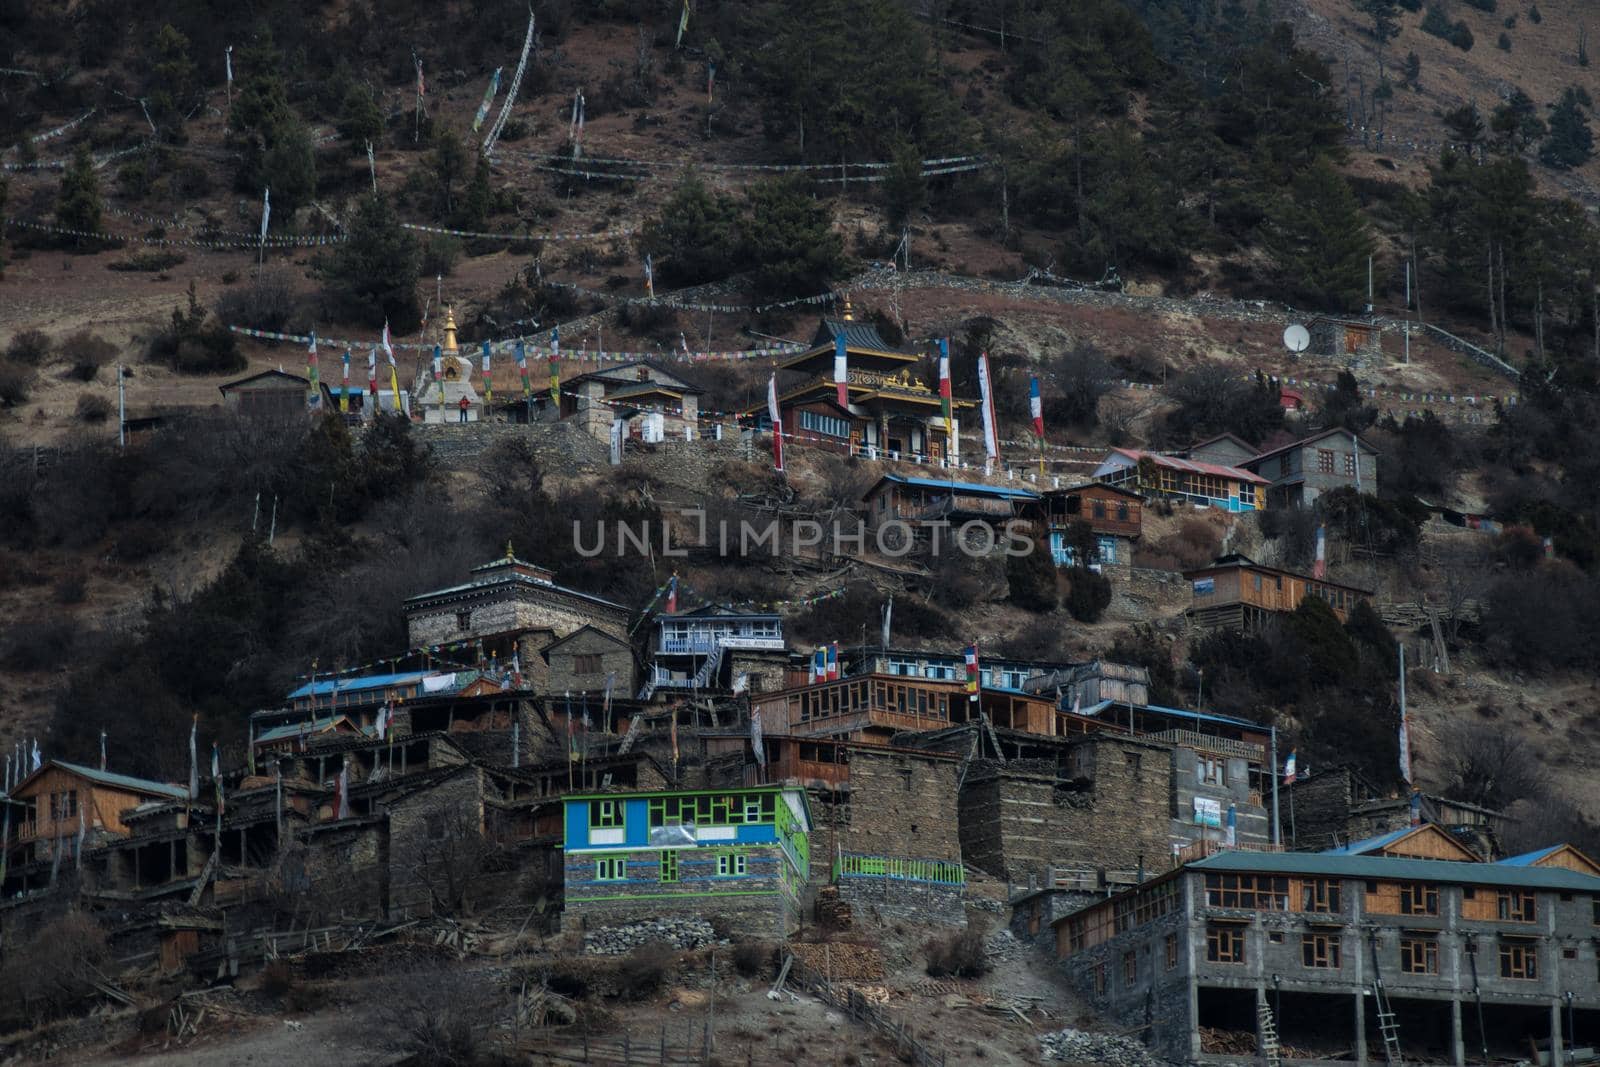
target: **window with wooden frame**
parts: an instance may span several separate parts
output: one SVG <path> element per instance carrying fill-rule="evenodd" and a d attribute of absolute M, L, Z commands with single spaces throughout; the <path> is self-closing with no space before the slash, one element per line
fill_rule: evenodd
<path fill-rule="evenodd" d="M 1401 883 L 1399 890 L 1399 898 L 1401 913 L 1411 915 L 1439 915 L 1438 887 L 1428 883 Z"/>
<path fill-rule="evenodd" d="M 1164 942 L 1165 956 L 1165 969 L 1170 971 L 1176 967 L 1178 962 L 1178 939 L 1176 933 L 1170 933 L 1165 936 Z"/>
<path fill-rule="evenodd" d="M 1095 964 L 1093 976 L 1095 995 L 1102 996 L 1106 994 L 1108 984 L 1106 966 L 1103 962 Z"/>
<path fill-rule="evenodd" d="M 1523 889 L 1500 889 L 1497 894 L 1497 918 L 1501 921 L 1528 923 L 1534 922 L 1536 909 L 1535 896 L 1532 891 Z"/>
<path fill-rule="evenodd" d="M 1257 503 L 1257 490 L 1255 484 L 1240 482 L 1238 490 L 1238 499 L 1241 504 L 1253 506 Z"/>
<path fill-rule="evenodd" d="M 620 881 L 626 878 L 626 858 L 617 858 L 602 858 L 596 860 L 596 872 L 595 877 L 597 881 Z"/>
<path fill-rule="evenodd" d="M 1236 964 L 1243 964 L 1245 959 L 1244 928 L 1235 924 L 1208 924 L 1206 931 L 1206 947 L 1208 962 Z"/>
<path fill-rule="evenodd" d="M 1093 500 L 1091 503 L 1091 510 L 1092 518 L 1102 520 L 1106 519 L 1106 502 L 1102 500 Z"/>
<path fill-rule="evenodd" d="M 578 653 L 573 656 L 573 671 L 577 674 L 599 674 L 602 670 L 602 656 L 598 653 Z"/>
<path fill-rule="evenodd" d="M 1402 936 L 1399 942 L 1400 968 L 1403 973 L 1438 975 L 1438 942 L 1434 937 Z"/>
<path fill-rule="evenodd" d="M 1206 874 L 1207 906 L 1214 907 L 1277 911 L 1288 911 L 1288 877 L 1260 875 Z"/>
<path fill-rule="evenodd" d="M 1129 505 L 1126 501 L 1122 501 L 1117 504 L 1116 518 L 1120 522 L 1128 522 L 1130 519 L 1130 509 Z"/>
<path fill-rule="evenodd" d="M 621 800 L 591 800 L 589 804 L 589 825 L 591 829 L 608 829 L 623 828 L 625 824 L 625 806 Z"/>
<path fill-rule="evenodd" d="M 1339 935 L 1328 933 L 1307 933 L 1302 936 L 1302 965 L 1309 968 L 1336 969 L 1341 966 L 1340 953 L 1341 948 Z"/>
<path fill-rule="evenodd" d="M 1537 980 L 1538 972 L 1536 943 L 1502 940 L 1499 945 L 1499 969 L 1501 978 L 1521 980 Z"/>
<path fill-rule="evenodd" d="M 1123 954 L 1122 963 L 1125 986 L 1130 988 L 1136 984 L 1138 975 L 1137 955 L 1135 951 L 1128 951 Z"/>
<path fill-rule="evenodd" d="M 457 631 L 465 631 L 471 629 L 471 610 L 466 611 L 457 611 L 455 614 Z"/>
<path fill-rule="evenodd" d="M 1331 879 L 1306 879 L 1300 883 L 1300 910 L 1315 913 L 1338 913 L 1341 909 L 1341 885 L 1339 881 Z"/>
<path fill-rule="evenodd" d="M 1357 469 L 1357 456 L 1353 453 L 1346 453 L 1343 457 L 1344 474 L 1349 477 L 1355 477 Z"/>
<path fill-rule="evenodd" d="M 1220 786 L 1224 784 L 1224 773 L 1225 761 L 1219 758 L 1198 754 L 1196 766 L 1197 782 L 1202 785 Z"/>
<path fill-rule="evenodd" d="M 1333 474 L 1335 470 L 1335 459 L 1333 450 L 1323 449 L 1317 449 L 1317 469 L 1319 473 Z"/>
<path fill-rule="evenodd" d="M 678 853 L 674 850 L 664 850 L 659 853 L 658 880 L 664 883 L 675 882 L 679 881 L 679 872 Z"/>

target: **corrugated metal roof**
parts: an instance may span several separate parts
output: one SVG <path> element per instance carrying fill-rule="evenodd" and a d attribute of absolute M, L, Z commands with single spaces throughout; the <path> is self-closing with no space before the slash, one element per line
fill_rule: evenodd
<path fill-rule="evenodd" d="M 1117 448 L 1111 452 L 1123 455 L 1137 462 L 1148 457 L 1159 467 L 1209 475 L 1258 484 L 1269 484 L 1269 480 L 1248 470 L 1133 449 Z"/>
<path fill-rule="evenodd" d="M 1547 847 L 1497 861 L 1497 865 L 1524 867 L 1531 867 L 1539 861 L 1551 855 L 1565 847 L 1565 844 L 1556 844 Z"/>
<path fill-rule="evenodd" d="M 1355 856 L 1324 853 L 1276 853 L 1245 851 L 1225 851 L 1187 865 L 1203 872 L 1230 871 L 1276 874 L 1302 874 L 1353 878 L 1443 882 L 1455 884 L 1487 884 L 1522 888 L 1600 893 L 1600 878 L 1561 868 L 1520 867 L 1495 864 L 1364 855 Z"/>
<path fill-rule="evenodd" d="M 334 726 L 340 721 L 349 721 L 347 716 L 337 715 L 313 720 L 309 722 L 286 724 L 257 734 L 255 740 L 257 744 L 286 738 L 299 736 L 303 728 L 307 736 L 321 732 Z"/>
<path fill-rule="evenodd" d="M 1360 855 L 1375 852 L 1415 831 L 1418 827 L 1408 826 L 1400 829 L 1351 843 L 1345 846 L 1324 850 L 1323 854 L 1332 855 Z"/>
<path fill-rule="evenodd" d="M 52 764 L 62 769 L 108 787 L 184 799 L 188 797 L 187 789 L 183 787 L 146 779 L 123 775 L 58 760 L 49 760 L 46 765 Z"/>
<path fill-rule="evenodd" d="M 314 692 L 318 695 L 361 691 L 403 685 L 416 684 L 425 676 L 438 672 L 426 671 L 359 676 L 348 679 L 330 679 L 304 685 L 288 693 L 288 700 L 310 695 Z"/>
<path fill-rule="evenodd" d="M 1135 711 L 1146 711 L 1199 721 L 1223 724 L 1240 727 L 1262 732 L 1270 732 L 1270 727 L 1248 720 L 1222 715 L 1155 705 L 1131 705 Z M 1127 702 L 1107 699 L 1079 709 L 1079 715 L 1095 716 L 1113 705 L 1128 707 Z M 1060 704 L 1061 710 L 1071 710 L 1071 704 L 1069 699 L 1064 698 Z"/>
<path fill-rule="evenodd" d="M 1039 493 L 1025 488 L 1014 488 L 977 483 L 950 481 L 890 474 L 882 477 L 878 485 L 885 481 L 916 487 L 979 495 L 997 496 L 1008 499 L 1039 499 Z"/>
<path fill-rule="evenodd" d="M 1269 451 L 1259 452 L 1254 456 L 1244 461 L 1252 465 L 1290 450 L 1315 443 L 1331 436 L 1353 437 L 1357 440 L 1359 448 L 1374 456 L 1381 454 L 1363 438 L 1339 427 L 1335 427 L 1273 448 Z"/>

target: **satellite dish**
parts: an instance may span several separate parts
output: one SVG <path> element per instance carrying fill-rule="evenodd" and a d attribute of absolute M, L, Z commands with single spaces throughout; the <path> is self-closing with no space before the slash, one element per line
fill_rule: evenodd
<path fill-rule="evenodd" d="M 1298 324 L 1291 324 L 1284 330 L 1283 339 L 1286 348 L 1293 353 L 1299 353 L 1305 351 L 1310 345 L 1310 335 L 1305 326 Z"/>

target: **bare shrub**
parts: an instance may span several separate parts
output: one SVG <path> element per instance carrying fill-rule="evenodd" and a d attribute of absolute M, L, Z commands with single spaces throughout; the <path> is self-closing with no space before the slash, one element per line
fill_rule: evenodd
<path fill-rule="evenodd" d="M 1460 722 L 1440 738 L 1440 774 L 1443 794 L 1451 798 L 1495 809 L 1504 809 L 1519 798 L 1542 796 L 1548 792 L 1549 777 L 1543 760 L 1520 733 L 1488 721 Z"/>
<path fill-rule="evenodd" d="M 931 938 L 923 945 L 927 960 L 926 973 L 932 977 L 980 977 L 990 970 L 982 934 L 976 929 L 970 927 L 940 938 Z"/>
<path fill-rule="evenodd" d="M 106 937 L 97 923 L 82 912 L 71 912 L 41 925 L 33 938 L 9 950 L 0 966 L 0 1031 L 38 1024 L 67 1013 L 94 992 L 95 969 L 107 959 Z"/>
<path fill-rule="evenodd" d="M 26 330 L 16 335 L 7 347 L 5 353 L 6 357 L 15 362 L 29 366 L 37 366 L 44 362 L 52 347 L 51 339 L 40 330 Z"/>
<path fill-rule="evenodd" d="M 69 364 L 68 377 L 85 383 L 97 378 L 100 368 L 116 359 L 117 349 L 113 344 L 85 329 L 68 337 L 60 344 L 60 355 Z"/>
<path fill-rule="evenodd" d="M 91 424 L 99 424 L 108 420 L 112 412 L 112 403 L 106 398 L 96 394 L 87 393 L 80 396 L 75 407 L 75 415 L 80 421 Z"/>
<path fill-rule="evenodd" d="M 37 378 L 37 373 L 32 366 L 12 359 L 0 359 L 0 406 L 14 406 L 27 402 Z"/>
<path fill-rule="evenodd" d="M 1207 565 L 1215 559 L 1220 549 L 1221 537 L 1216 527 L 1200 517 L 1190 517 L 1183 520 L 1176 532 L 1158 540 L 1139 545 L 1135 550 L 1135 564 L 1142 567 L 1178 571 L 1189 570 Z"/>
<path fill-rule="evenodd" d="M 624 1000 L 635 1001 L 646 999 L 660 990 L 665 984 L 672 965 L 671 953 L 662 946 L 646 945 L 634 951 L 620 961 L 617 971 L 617 985 L 620 997 Z"/>
<path fill-rule="evenodd" d="M 419 1067 L 468 1067 L 484 1059 L 489 1028 L 494 1021 L 500 1002 L 486 976 L 467 972 L 419 970 L 395 976 L 384 984 L 379 997 L 379 1014 L 390 1048 L 407 1056 L 408 1062 Z"/>
<path fill-rule="evenodd" d="M 771 946 L 756 942 L 744 942 L 735 946 L 733 953 L 733 964 L 737 973 L 745 977 L 754 977 L 764 973 L 771 963 L 773 952 Z"/>

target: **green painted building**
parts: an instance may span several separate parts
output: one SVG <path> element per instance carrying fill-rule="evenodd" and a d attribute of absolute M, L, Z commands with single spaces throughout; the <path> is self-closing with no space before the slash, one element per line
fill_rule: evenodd
<path fill-rule="evenodd" d="M 753 936 L 784 937 L 797 928 L 809 867 L 810 810 L 803 789 L 772 785 L 701 791 L 622 792 L 571 795 L 564 799 L 564 880 L 567 917 L 586 927 L 600 927 L 666 917 L 720 918 L 732 932 Z"/>

